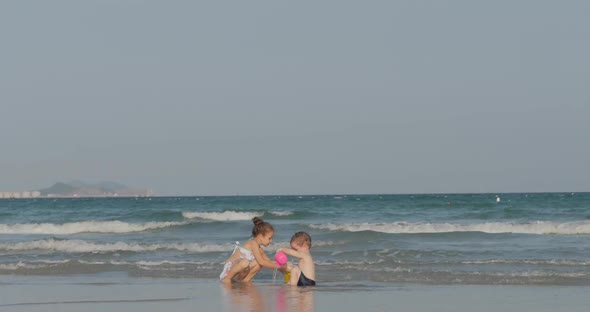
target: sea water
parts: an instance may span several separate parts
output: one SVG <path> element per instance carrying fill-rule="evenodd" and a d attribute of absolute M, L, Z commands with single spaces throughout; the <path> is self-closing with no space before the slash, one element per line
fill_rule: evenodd
<path fill-rule="evenodd" d="M 347 195 L 193 197 L 0 199 L 0 275 L 51 275 L 120 273 L 129 275 L 177 278 L 217 278 L 236 241 L 244 242 L 251 237 L 252 217 L 258 216 L 271 223 L 276 230 L 273 243 L 265 249 L 271 260 L 277 248 L 286 247 L 292 234 L 298 231 L 307 231 L 312 237 L 312 253 L 316 266 L 317 281 L 325 282 L 366 282 L 444 284 L 499 284 L 590 285 L 590 193 L 512 193 L 506 194 Z M 272 270 L 263 270 L 255 279 L 273 280 Z"/>

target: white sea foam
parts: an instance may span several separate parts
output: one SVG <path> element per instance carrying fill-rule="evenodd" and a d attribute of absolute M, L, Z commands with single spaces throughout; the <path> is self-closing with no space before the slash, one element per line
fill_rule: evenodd
<path fill-rule="evenodd" d="M 289 211 L 271 211 L 269 212 L 271 215 L 278 216 L 288 216 L 293 215 L 293 212 Z"/>
<path fill-rule="evenodd" d="M 148 268 L 148 267 L 161 269 L 161 267 L 180 267 L 180 269 L 184 270 L 184 266 L 196 266 L 206 268 L 210 268 L 221 265 L 221 263 L 200 261 L 141 261 L 134 262 L 124 261 L 109 261 L 111 262 L 97 261 L 71 260 L 59 260 L 55 261 L 51 260 L 39 260 L 37 261 L 21 261 L 14 263 L 4 263 L 0 264 L 0 270 L 9 271 L 13 271 L 21 269 L 37 270 L 55 267 L 60 265 L 81 264 L 89 266 L 96 265 L 134 266 L 141 268 Z"/>
<path fill-rule="evenodd" d="M 232 244 L 213 244 L 183 243 L 153 244 L 141 244 L 120 242 L 108 243 L 98 243 L 81 240 L 67 240 L 45 239 L 41 240 L 13 243 L 0 243 L 0 250 L 11 251 L 43 250 L 50 251 L 54 251 L 70 253 L 96 253 L 124 251 L 139 252 L 147 252 L 161 250 L 173 250 L 193 252 L 218 252 L 231 251 L 233 247 Z"/>
<path fill-rule="evenodd" d="M 332 260 L 328 261 L 314 260 L 314 263 L 319 266 L 332 266 L 336 265 L 353 266 L 358 266 L 362 267 L 374 265 L 379 264 L 385 262 L 385 260 L 381 259 L 379 259 L 374 261 L 370 260 L 360 260 L 356 261 L 350 260 L 344 260 L 336 261 Z"/>
<path fill-rule="evenodd" d="M 40 260 L 33 262 L 28 262 L 20 261 L 16 263 L 8 263 L 0 264 L 0 270 L 9 270 L 30 269 L 39 269 L 56 266 L 56 265 L 63 264 L 70 262 L 70 260 Z"/>
<path fill-rule="evenodd" d="M 338 245 L 343 245 L 347 243 L 346 241 L 336 241 L 338 242 L 330 241 L 313 241 L 312 244 L 313 247 L 331 246 Z M 273 252 L 280 248 L 290 248 L 290 245 L 288 241 L 286 242 L 276 242 L 272 244 L 265 248 L 264 249 L 269 252 Z"/>
<path fill-rule="evenodd" d="M 263 216 L 263 213 L 253 212 L 245 212 L 227 211 L 222 212 L 182 212 L 183 217 L 190 219 L 197 218 L 209 220 L 220 221 L 231 221 L 250 220 L 255 217 L 259 217 Z"/>
<path fill-rule="evenodd" d="M 463 232 L 506 233 L 535 234 L 552 234 L 565 235 L 590 234 L 590 221 L 557 222 L 539 221 L 524 223 L 502 223 L 498 222 L 467 224 L 437 223 L 411 223 L 403 222 L 379 223 L 334 224 L 334 223 L 311 225 L 310 228 L 324 230 L 354 232 L 361 231 L 370 231 L 386 233 L 399 234 L 436 233 Z"/>
<path fill-rule="evenodd" d="M 165 260 L 161 261 L 140 261 L 132 263 L 129 264 L 132 264 L 144 266 L 152 266 L 171 265 L 182 265 L 186 264 L 193 265 L 198 265 L 207 264 L 211 262 L 199 261 L 172 261 Z"/>
<path fill-rule="evenodd" d="M 569 277 L 571 278 L 588 276 L 588 272 L 584 271 L 574 272 L 564 272 L 542 271 L 523 271 L 521 272 L 449 272 L 450 274 L 461 275 L 493 276 L 498 277 L 521 277 L 525 278 L 530 277 Z"/>
<path fill-rule="evenodd" d="M 523 265 L 540 265 L 563 266 L 590 266 L 590 261 L 564 260 L 548 259 L 548 260 L 516 259 L 492 259 L 490 260 L 482 260 L 462 261 L 459 263 L 464 264 L 482 265 L 493 264 L 500 264 Z"/>
<path fill-rule="evenodd" d="M 52 238 L 32 241 L 10 243 L 0 243 L 0 251 L 14 252 L 40 250 L 52 252 L 77 253 L 95 253 L 118 252 L 150 252 L 162 250 L 170 250 L 183 251 L 197 253 L 220 252 L 229 252 L 233 249 L 234 245 L 230 243 L 224 244 L 175 243 L 138 244 L 138 243 L 117 242 L 109 243 L 100 243 L 82 240 L 60 240 Z M 313 243 L 313 247 L 329 246 L 343 244 L 346 242 L 318 241 Z M 279 248 L 288 248 L 290 245 L 286 242 L 274 243 L 265 250 L 269 251 L 273 251 Z"/>
<path fill-rule="evenodd" d="M 78 262 L 82 264 L 97 265 L 103 265 L 107 263 L 103 261 L 92 261 L 78 260 Z"/>
<path fill-rule="evenodd" d="M 47 234 L 64 235 L 82 233 L 121 233 L 140 232 L 149 230 L 181 225 L 188 224 L 188 222 L 157 222 L 135 223 L 130 223 L 119 221 L 85 221 L 81 222 L 76 222 L 59 224 L 49 223 L 8 224 L 0 224 L 0 234 Z"/>
<path fill-rule="evenodd" d="M 349 243 L 346 241 L 313 241 L 312 244 L 313 247 L 329 246 L 342 245 Z"/>

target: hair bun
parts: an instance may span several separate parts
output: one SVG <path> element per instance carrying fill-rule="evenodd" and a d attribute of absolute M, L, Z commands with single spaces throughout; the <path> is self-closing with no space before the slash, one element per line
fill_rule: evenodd
<path fill-rule="evenodd" d="M 254 225 L 258 225 L 264 223 L 264 221 L 258 217 L 254 217 L 252 220 L 254 224 Z"/>

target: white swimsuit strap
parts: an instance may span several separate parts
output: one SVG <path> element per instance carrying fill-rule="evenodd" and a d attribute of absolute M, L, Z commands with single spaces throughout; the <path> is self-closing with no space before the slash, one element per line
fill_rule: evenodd
<path fill-rule="evenodd" d="M 240 241 L 236 241 L 235 244 L 234 248 L 231 255 L 233 255 L 236 251 L 239 247 L 240 249 L 239 242 Z"/>

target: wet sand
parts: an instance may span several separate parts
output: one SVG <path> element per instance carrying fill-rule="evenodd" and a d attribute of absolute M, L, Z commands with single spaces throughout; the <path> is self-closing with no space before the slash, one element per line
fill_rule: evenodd
<path fill-rule="evenodd" d="M 326 283 L 315 287 L 303 288 L 291 287 L 271 281 L 259 281 L 249 284 L 222 285 L 215 280 L 193 279 L 132 278 L 124 276 L 94 276 L 37 277 L 33 276 L 0 276 L 0 311 L 128 311 L 132 312 L 171 311 L 332 311 L 454 311 L 529 311 L 533 312 L 554 311 L 590 311 L 590 301 L 586 298 L 590 291 L 590 286 L 474 286 L 466 285 L 456 286 L 404 285 L 349 283 Z"/>

